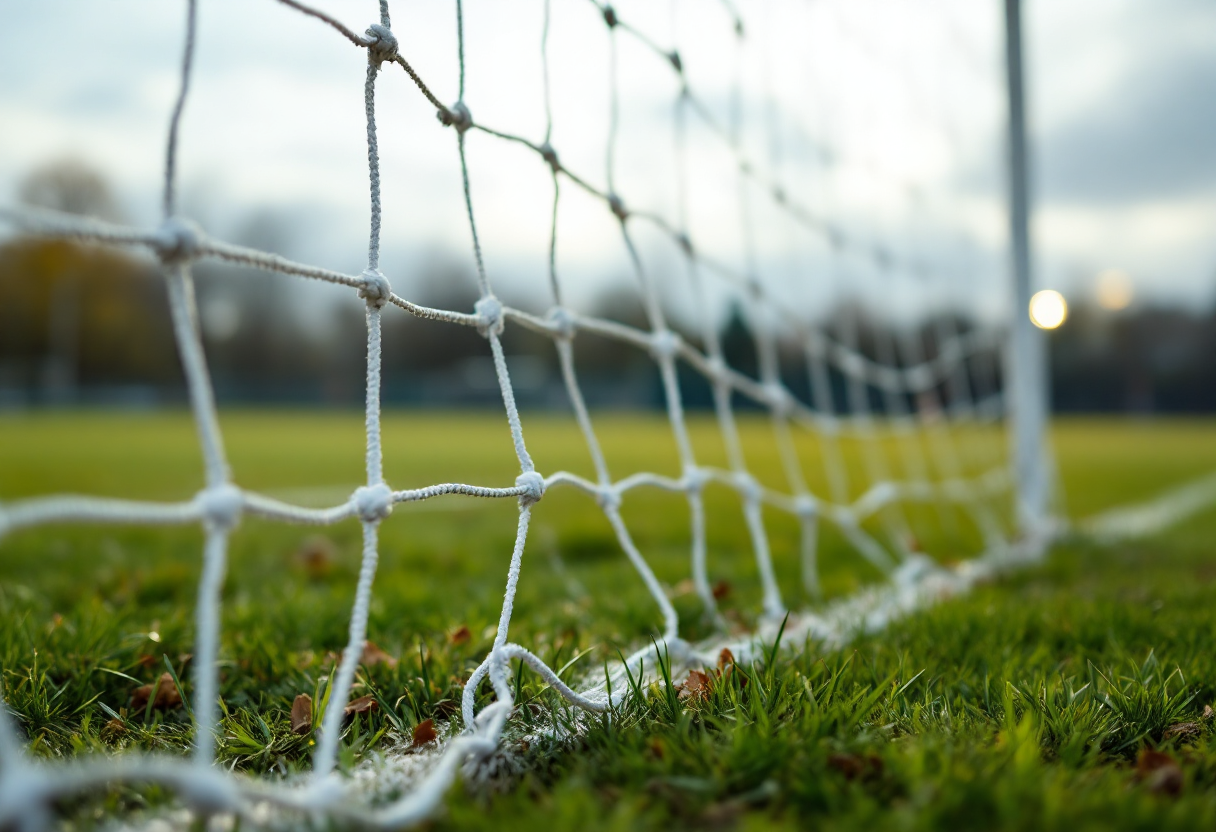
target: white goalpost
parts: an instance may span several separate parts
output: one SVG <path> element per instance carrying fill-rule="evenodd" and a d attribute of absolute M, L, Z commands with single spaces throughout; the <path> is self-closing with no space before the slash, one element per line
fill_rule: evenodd
<path fill-rule="evenodd" d="M 428 818 L 463 768 L 496 752 L 513 712 L 510 661 L 525 662 L 574 708 L 600 714 L 628 695 L 627 675 L 653 672 L 659 652 L 677 668 L 713 664 L 723 646 L 744 661 L 779 630 L 832 645 L 1040 555 L 1052 535 L 1043 343 L 1027 317 L 1031 264 L 1017 0 L 1006 0 L 1013 293 L 1007 301 L 1000 243 L 990 257 L 962 216 L 986 210 L 949 193 L 936 200 L 883 167 L 883 148 L 921 140 L 914 131 L 899 135 L 863 102 L 833 99 L 835 82 L 794 32 L 774 24 L 774 3 L 669 4 L 733 43 L 725 106 L 703 94 L 674 15 L 669 37 L 599 0 L 539 0 L 544 130 L 526 137 L 478 120 L 478 100 L 466 101 L 465 24 L 471 12 L 455 0 L 456 79 L 424 78 L 410 60 L 386 0 L 364 34 L 301 1 L 279 0 L 284 12 L 308 15 L 367 55 L 363 92 L 370 213 L 366 266 L 360 274 L 343 273 L 215 239 L 180 212 L 178 148 L 197 46 L 197 0 L 188 0 L 179 89 L 169 120 L 159 226 L 138 228 L 34 208 L 0 208 L 0 220 L 19 233 L 146 250 L 159 260 L 206 477 L 194 499 L 173 503 L 53 495 L 0 503 L 0 540 L 28 528 L 63 523 L 198 525 L 205 531 L 193 662 L 194 744 L 190 757 L 127 755 L 51 765 L 26 754 L 14 719 L 0 708 L 0 827 L 47 828 L 54 799 L 121 780 L 164 784 L 199 814 L 232 813 L 255 821 L 269 809 L 320 814 L 390 829 Z M 445 496 L 515 500 L 520 507 L 494 644 L 464 688 L 461 721 L 408 793 L 387 802 L 360 801 L 336 771 L 343 716 L 364 646 L 379 554 L 378 533 L 397 504 Z M 363 301 L 366 324 L 366 480 L 344 503 L 323 509 L 302 507 L 243 488 L 228 464 L 195 305 L 192 265 L 206 259 L 347 287 Z M 221 592 L 230 537 L 245 516 L 292 524 L 361 523 L 362 557 L 346 642 L 320 727 L 311 776 L 301 782 L 269 783 L 215 768 Z M 381 416 L 382 319 L 403 314 L 479 331 L 493 364 L 520 473 L 512 483 L 445 483 L 401 491 L 384 479 Z M 655 608 L 656 640 L 601 674 L 573 684 L 510 636 L 513 607 L 532 515 L 552 489 L 572 489 L 597 502 Z M 380 195 L 405 186 L 381 174 L 378 79 L 402 71 L 439 117 L 414 129 L 447 131 L 454 140 L 479 298 L 471 310 L 430 308 L 397 293 L 381 264 L 381 236 L 391 224 Z M 676 610 L 623 517 L 621 503 L 656 489 L 680 495 L 688 506 L 688 574 L 709 620 L 717 615 L 707 541 L 705 492 L 722 487 L 737 494 L 763 596 L 759 629 L 746 637 L 720 635 L 703 644 L 683 640 Z M 576 342 L 586 335 L 647 354 L 656 366 L 680 472 L 613 472 L 580 384 Z M 521 309 L 500 299 L 486 256 L 485 224 L 470 163 L 483 142 L 507 143 L 529 158 L 536 189 L 552 202 L 547 219 L 547 308 Z M 602 171 L 581 166 L 588 153 L 559 144 L 550 75 L 551 5 L 597 17 L 608 46 L 604 77 L 609 93 Z M 536 467 L 501 338 L 508 327 L 524 328 L 552 340 L 570 409 L 584 440 L 594 478 Z M 610 218 L 645 314 L 645 327 L 579 312 L 562 271 L 562 207 L 573 194 Z M 658 75 L 675 91 L 664 118 L 664 198 L 632 193 L 621 168 L 623 71 Z M 949 568 L 922 554 L 905 508 L 924 503 L 949 507 L 976 528 L 983 550 Z M 817 556 L 823 527 L 834 528 L 859 560 L 886 577 L 852 597 L 822 601 Z M 779 488 L 753 475 L 735 411 L 742 405 L 769 418 L 785 481 Z M 685 386 L 691 374 L 708 388 L 727 466 L 706 465 L 689 433 Z M 765 512 L 783 513 L 798 525 L 802 587 L 781 586 L 775 570 Z M 731 365 L 720 327 L 724 298 L 739 303 L 757 361 L 754 375 Z M 862 92 L 900 81 L 900 64 L 868 76 L 889 43 L 863 42 L 850 46 Z M 806 72 L 812 92 L 792 96 L 765 66 L 765 53 L 783 50 Z M 917 14 L 942 29 L 938 45 L 967 40 L 951 23 L 956 2 L 941 0 Z M 972 83 L 954 78 L 908 79 L 896 99 L 931 108 L 932 84 Z M 939 179 L 950 179 L 950 155 L 973 153 L 947 115 Z M 808 314 L 810 292 L 837 304 L 832 320 Z M 644 69 L 620 63 L 624 43 L 651 56 Z M 899 211 L 873 194 L 881 181 L 907 199 Z M 834 120 L 832 140 L 812 140 L 807 122 Z M 801 394 L 788 381 L 789 343 L 797 346 Z M 793 3 L 795 21 L 805 6 L 845 15 L 832 0 Z M 477 712 L 477 690 L 488 679 L 497 700 Z M 990 439 L 1002 431 L 1009 410 L 1013 451 Z M 948 110 L 971 94 L 965 87 L 933 105 Z M 813 435 L 819 453 L 811 460 L 797 445 L 801 435 Z M 1000 137 L 984 133 L 994 166 L 1001 164 Z M 845 441 L 858 451 L 860 475 L 843 460 Z M 743 56 L 755 52 L 761 69 L 746 76 Z M 792 610 L 791 597 L 819 599 L 808 609 Z M 864 145 L 852 156 L 839 143 Z M 958 307 L 975 317 L 960 324 Z"/>

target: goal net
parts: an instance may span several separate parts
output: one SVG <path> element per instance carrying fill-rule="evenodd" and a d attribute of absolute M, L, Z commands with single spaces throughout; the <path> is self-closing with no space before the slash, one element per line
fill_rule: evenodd
<path fill-rule="evenodd" d="M 209 48 L 196 34 L 196 1 L 189 0 L 179 91 L 169 119 L 160 225 L 141 229 L 32 208 L 2 209 L 0 218 L 17 232 L 148 250 L 162 263 L 172 322 L 205 466 L 205 480 L 195 499 L 175 504 L 53 495 L 0 504 L 0 536 L 56 523 L 197 524 L 205 530 L 193 664 L 193 752 L 190 759 L 127 755 L 60 766 L 37 764 L 22 748 L 14 720 L 0 713 L 0 821 L 40 826 L 53 799 L 118 780 L 167 784 L 194 810 L 255 816 L 257 807 L 320 813 L 396 828 L 429 816 L 460 771 L 495 753 L 513 715 L 512 662 L 527 664 L 574 709 L 601 714 L 629 694 L 628 679 L 651 678 L 661 662 L 683 669 L 714 663 L 724 646 L 742 659 L 777 636 L 833 642 L 966 586 L 1004 565 L 1037 556 L 1044 539 L 1018 528 L 1006 430 L 1005 362 L 1010 324 L 1003 185 L 1004 76 L 996 11 L 956 0 L 907 5 L 891 2 L 598 2 L 594 0 L 537 0 L 500 6 L 455 2 L 446 33 L 421 30 L 385 0 L 365 31 L 297 0 L 280 0 L 282 15 L 307 15 L 342 47 L 365 52 L 362 95 L 370 204 L 366 269 L 345 274 L 219 240 L 181 214 L 177 169 L 196 51 Z M 442 495 L 517 501 L 518 520 L 494 646 L 469 679 L 451 734 L 404 795 L 368 805 L 336 773 L 342 720 L 363 651 L 378 559 L 378 531 L 396 505 Z M 323 510 L 299 506 L 242 488 L 228 464 L 195 306 L 192 267 L 207 259 L 348 287 L 366 312 L 366 482 L 340 504 Z M 364 546 L 346 646 L 333 679 L 308 782 L 273 783 L 230 775 L 214 767 L 221 595 L 229 538 L 244 515 L 293 524 L 361 523 Z M 479 331 L 491 358 L 520 472 L 513 484 L 447 483 L 400 491 L 383 478 L 381 433 L 382 319 L 404 314 Z M 510 636 L 512 611 L 532 515 L 553 489 L 575 489 L 598 503 L 654 608 L 654 641 L 601 673 L 574 684 Z M 649 358 L 655 369 L 680 469 L 621 473 L 611 468 L 580 385 L 579 342 L 588 337 Z M 395 200 L 460 200 L 479 297 L 472 309 L 439 309 L 414 303 L 380 258 L 382 234 L 407 233 L 381 203 L 390 192 Z M 539 468 L 529 451 L 528 417 L 518 407 L 502 333 L 518 326 L 551 340 L 571 414 L 582 434 L 593 477 Z M 687 575 L 715 637 L 693 643 L 621 512 L 623 500 L 647 500 L 656 489 L 680 495 L 687 505 Z M 388 73 L 408 75 L 413 95 L 438 114 L 408 129 L 451 142 L 460 191 L 433 195 L 381 172 L 382 115 L 398 104 L 379 88 Z M 755 632 L 729 635 L 717 610 L 704 495 L 713 488 L 736 495 L 747 535 L 763 598 Z M 535 242 L 543 270 L 529 271 L 531 305 L 505 303 L 495 291 L 496 248 L 517 231 Z M 620 265 L 645 322 L 593 315 L 585 304 L 595 261 Z M 868 588 L 847 597 L 824 597 L 817 564 L 821 537 L 840 539 Z M 785 480 L 765 482 L 752 473 L 739 416 L 767 418 Z M 771 518 L 780 514 L 797 528 L 801 583 L 782 586 L 773 562 Z M 715 420 L 726 465 L 707 464 L 688 427 L 692 400 Z M 446 65 L 424 71 L 410 50 L 450 37 L 455 50 Z M 488 683 L 496 700 L 477 712 L 478 690 Z M 494 47 L 491 29 L 504 19 L 512 23 Z M 473 42 L 497 51 L 493 60 L 474 54 Z"/>

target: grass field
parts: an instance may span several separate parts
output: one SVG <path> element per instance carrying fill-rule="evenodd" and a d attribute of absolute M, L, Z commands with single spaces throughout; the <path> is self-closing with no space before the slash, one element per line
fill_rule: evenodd
<path fill-rule="evenodd" d="M 1216 511 L 1154 538 L 1102 548 L 1079 538 L 1060 543 L 1044 566 L 989 585 L 831 652 L 810 644 L 733 675 L 704 699 L 674 700 L 657 687 L 573 745 L 530 749 L 536 765 L 504 789 L 453 792 L 438 828 L 784 827 L 938 829 L 1212 828 L 1216 823 L 1216 726 L 1203 710 L 1216 702 Z M 55 527 L 14 533 L 0 543 L 0 690 L 38 755 L 54 758 L 129 748 L 180 749 L 190 742 L 186 708 L 133 708 L 132 690 L 172 669 L 186 681 L 202 534 L 196 529 Z M 446 498 L 399 508 L 385 524 L 369 637 L 399 661 L 366 667 L 360 680 L 384 705 L 352 726 L 343 745 L 345 767 L 391 746 L 423 719 L 448 720 L 462 680 L 490 647 L 514 532 L 515 505 Z M 224 596 L 221 759 L 225 765 L 275 776 L 307 768 L 312 739 L 290 731 L 289 710 L 295 694 L 316 691 L 343 643 L 358 561 L 358 526 L 353 521 L 318 532 L 246 520 L 234 538 Z M 585 652 L 570 674 L 590 669 L 656 634 L 660 618 L 594 502 L 581 493 L 553 490 L 536 509 L 511 635 L 557 667 Z M 202 482 L 193 426 L 186 414 L 42 414 L 0 417 L 0 499 L 69 492 L 152 499 L 187 499 Z M 1142 499 L 1216 468 L 1216 422 L 1088 420 L 1057 423 L 1054 439 L 1069 515 L 1075 518 Z M 236 413 L 221 417 L 238 483 L 250 489 L 317 505 L 341 502 L 362 477 L 362 420 L 357 414 Z M 472 414 L 394 414 L 385 420 L 386 476 L 397 489 L 453 480 L 508 486 L 517 472 L 502 417 Z M 649 493 L 626 499 L 624 515 L 641 548 L 672 592 L 690 637 L 707 634 L 688 577 L 687 512 L 682 497 Z M 744 625 L 754 618 L 760 594 L 736 497 L 719 488 L 708 493 L 711 572 L 725 583 L 727 617 Z M 615 478 L 642 470 L 679 473 L 669 431 L 661 417 L 613 415 L 596 421 Z M 524 419 L 529 446 L 540 470 L 592 474 L 570 419 L 536 415 Z M 970 555 L 979 540 L 960 511 L 920 507 L 911 512 L 918 541 L 946 560 Z M 158 789 L 119 787 L 60 807 L 80 825 L 170 800 Z M 829 595 L 845 594 L 877 576 L 829 533 L 824 538 L 824 587 Z M 794 522 L 766 514 L 779 578 L 790 606 L 801 606 Z M 779 486 L 782 474 L 766 421 L 744 421 L 749 463 L 760 481 Z M 714 425 L 696 418 L 693 428 L 699 459 L 722 464 Z M 994 434 L 959 437 L 977 458 L 995 451 Z M 519 677 L 522 701 L 549 697 L 527 672 Z M 823 491 L 812 438 L 803 456 L 814 488 Z"/>

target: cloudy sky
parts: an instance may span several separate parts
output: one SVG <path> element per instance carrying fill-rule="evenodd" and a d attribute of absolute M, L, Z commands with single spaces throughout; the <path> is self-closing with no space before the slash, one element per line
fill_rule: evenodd
<path fill-rule="evenodd" d="M 730 4 L 713 0 L 619 0 L 617 11 L 663 49 L 678 49 L 690 87 L 716 124 L 729 131 L 738 87 L 742 155 L 814 213 L 841 227 L 860 251 L 879 244 L 900 262 L 937 263 L 945 275 L 935 293 L 975 289 L 976 303 L 996 303 L 1004 285 L 1003 74 L 998 0 L 733 0 L 746 24 L 743 41 L 735 37 Z M 1138 298 L 1205 304 L 1216 300 L 1216 5 L 1209 0 L 1026 0 L 1039 281 L 1077 297 L 1093 292 L 1093 275 L 1109 267 L 1130 273 Z M 183 125 L 182 176 L 185 209 L 218 236 L 276 246 L 288 255 L 355 273 L 363 268 L 368 210 L 362 85 L 366 58 L 336 32 L 271 0 L 201 0 L 196 74 Z M 131 222 L 155 222 L 164 138 L 183 37 L 184 3 L 161 0 L 41 0 L 36 4 L 6 0 L 0 32 L 0 202 L 13 203 L 28 172 L 57 159 L 78 159 L 105 173 Z M 699 249 L 739 269 L 759 269 L 775 297 L 814 308 L 849 290 L 909 301 L 926 294 L 913 279 L 877 276 L 864 256 L 829 256 L 822 234 L 797 225 L 757 187 L 738 188 L 735 152 L 705 119 L 689 114 L 686 151 L 676 154 L 673 127 L 678 78 L 669 63 L 628 32 L 617 32 L 620 114 L 613 187 L 628 203 L 680 222 L 679 171 L 684 169 L 686 224 Z M 426 293 L 418 283 L 434 263 L 470 263 L 455 141 L 402 71 L 390 66 L 380 80 L 377 101 L 384 180 L 384 270 L 402 294 Z M 529 149 L 475 132 L 467 139 L 473 195 L 491 280 L 503 295 L 543 310 L 548 304 L 546 262 L 552 187 L 542 161 Z M 477 122 L 540 142 L 546 131 L 541 50 L 544 0 L 466 0 L 467 103 Z M 554 145 L 564 164 L 600 189 L 608 189 L 609 38 L 602 18 L 589 0 L 551 0 L 549 55 Z M 559 269 L 575 305 L 633 276 L 613 218 L 602 203 L 564 181 L 559 212 Z M 405 55 L 442 100 L 458 98 L 454 4 L 445 0 L 398 0 L 392 21 Z M 662 295 L 677 306 L 688 293 L 671 239 L 639 222 L 639 244 Z M 375 18 L 373 0 L 315 2 L 359 32 Z M 319 306 L 327 295 L 313 292 L 303 302 Z"/>

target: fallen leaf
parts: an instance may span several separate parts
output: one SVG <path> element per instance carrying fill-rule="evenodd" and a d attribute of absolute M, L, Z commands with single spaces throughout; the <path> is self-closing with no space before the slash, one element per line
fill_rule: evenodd
<path fill-rule="evenodd" d="M 696 590 L 695 584 L 691 578 L 684 578 L 668 591 L 669 597 L 679 597 L 685 595 L 694 593 Z"/>
<path fill-rule="evenodd" d="M 420 747 L 436 741 L 438 736 L 434 726 L 433 720 L 427 719 L 417 724 L 413 730 L 412 739 L 412 743 L 413 747 Z"/>
<path fill-rule="evenodd" d="M 717 661 L 717 666 L 720 671 L 735 663 L 735 659 L 731 651 L 727 648 L 723 648 L 720 652 Z"/>
<path fill-rule="evenodd" d="M 344 709 L 345 716 L 351 716 L 355 714 L 365 714 L 374 711 L 378 709 L 378 703 L 373 695 L 365 695 L 349 702 Z"/>
<path fill-rule="evenodd" d="M 848 780 L 871 780 L 881 775 L 884 767 L 882 759 L 875 754 L 860 755 L 847 753 L 836 753 L 828 755 L 827 764 L 841 773 Z"/>
<path fill-rule="evenodd" d="M 708 697 L 712 684 L 712 677 L 702 671 L 691 669 L 687 678 L 680 686 L 679 699 L 688 699 L 702 700 Z"/>
<path fill-rule="evenodd" d="M 1139 753 L 1136 766 L 1135 780 L 1145 784 L 1148 789 L 1154 793 L 1175 796 L 1180 795 L 1183 784 L 1183 774 L 1177 762 L 1170 755 L 1144 747 Z"/>
<path fill-rule="evenodd" d="M 177 708 L 183 703 L 172 676 L 169 672 L 164 672 L 155 683 L 143 685 L 135 689 L 132 693 L 132 708 L 137 711 L 145 710 L 151 698 L 153 709 L 166 710 Z"/>
<path fill-rule="evenodd" d="M 724 580 L 720 580 L 713 586 L 712 591 L 713 598 L 716 600 L 721 600 L 727 597 L 731 594 L 732 588 L 730 584 Z"/>
<path fill-rule="evenodd" d="M 103 735 L 108 736 L 118 736 L 126 733 L 127 729 L 122 720 L 115 718 L 111 718 L 105 725 L 102 730 Z"/>
<path fill-rule="evenodd" d="M 295 697 L 291 710 L 290 720 L 293 733 L 300 735 L 306 734 L 312 729 L 312 700 L 310 694 L 302 693 Z"/>
<path fill-rule="evenodd" d="M 1164 730 L 1164 737 L 1168 739 L 1173 737 L 1186 738 L 1197 736 L 1201 733 L 1202 729 L 1201 725 L 1196 722 L 1179 722 L 1171 725 Z"/>
<path fill-rule="evenodd" d="M 383 650 L 372 641 L 368 640 L 365 643 L 361 658 L 361 663 L 365 666 L 372 666 L 383 664 L 393 668 L 397 666 L 398 660 Z"/>
<path fill-rule="evenodd" d="M 159 658 L 150 654 L 140 654 L 137 660 L 137 664 L 141 667 L 146 668 L 150 668 L 159 664 Z"/>
<path fill-rule="evenodd" d="M 295 554 L 295 560 L 311 580 L 319 580 L 328 576 L 332 569 L 332 564 L 337 559 L 338 551 L 336 545 L 327 537 L 323 535 L 314 535 L 304 540 Z"/>
<path fill-rule="evenodd" d="M 449 637 L 450 643 L 454 646 L 462 645 L 471 640 L 471 633 L 466 625 L 460 625 Z"/>
<path fill-rule="evenodd" d="M 1202 720 L 1211 720 L 1216 714 L 1211 705 L 1205 705 L 1202 715 Z"/>

